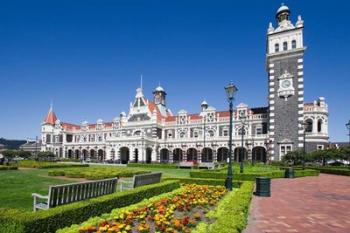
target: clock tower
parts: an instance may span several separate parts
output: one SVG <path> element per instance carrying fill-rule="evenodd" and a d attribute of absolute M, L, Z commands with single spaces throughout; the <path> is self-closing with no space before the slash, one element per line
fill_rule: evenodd
<path fill-rule="evenodd" d="M 280 160 L 284 155 L 290 151 L 303 148 L 303 126 L 302 126 L 304 110 L 304 95 L 303 72 L 303 60 L 305 48 L 303 44 L 303 31 L 304 23 L 299 15 L 297 21 L 294 25 L 289 18 L 291 13 L 288 7 L 283 5 L 277 10 L 276 17 L 277 24 L 275 29 L 270 22 L 267 35 L 266 68 L 268 73 L 269 131 L 268 152 L 271 160 Z"/>

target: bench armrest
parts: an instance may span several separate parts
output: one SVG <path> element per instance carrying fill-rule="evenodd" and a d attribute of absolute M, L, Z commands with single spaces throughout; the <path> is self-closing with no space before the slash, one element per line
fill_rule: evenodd
<path fill-rule="evenodd" d="M 47 199 L 50 197 L 48 195 L 44 196 L 36 193 L 32 193 L 32 197 L 36 198 Z"/>

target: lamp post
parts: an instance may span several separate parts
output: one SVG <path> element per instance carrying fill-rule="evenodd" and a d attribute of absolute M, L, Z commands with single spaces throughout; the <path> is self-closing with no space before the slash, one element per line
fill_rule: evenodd
<path fill-rule="evenodd" d="M 234 95 L 238 90 L 236 86 L 231 81 L 225 88 L 229 104 L 230 119 L 229 132 L 229 162 L 228 166 L 227 177 L 225 183 L 225 187 L 229 190 L 231 191 L 232 189 L 233 172 L 232 165 L 232 140 L 233 116 L 233 105 Z"/>
<path fill-rule="evenodd" d="M 241 147 L 242 147 L 239 157 L 240 155 L 240 173 L 243 173 L 244 171 L 243 159 L 244 157 L 244 139 L 245 129 L 244 129 L 246 121 L 246 117 L 244 113 L 242 111 L 239 117 L 240 120 L 242 125 L 241 130 Z"/>
<path fill-rule="evenodd" d="M 347 128 L 349 132 L 348 131 L 349 141 L 349 146 L 348 144 L 349 148 L 348 151 L 350 150 L 350 119 L 346 125 Z M 348 167 L 350 171 L 350 152 L 348 152 L 348 166 Z"/>

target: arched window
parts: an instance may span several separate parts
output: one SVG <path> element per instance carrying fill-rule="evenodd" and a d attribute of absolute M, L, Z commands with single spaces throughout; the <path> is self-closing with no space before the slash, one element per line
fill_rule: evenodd
<path fill-rule="evenodd" d="M 283 42 L 283 51 L 286 51 L 288 49 L 288 45 L 287 42 Z"/>
<path fill-rule="evenodd" d="M 322 130 L 322 121 L 320 118 L 317 123 L 317 130 L 319 134 Z"/>
<path fill-rule="evenodd" d="M 296 49 L 296 40 L 292 40 L 292 49 Z"/>
<path fill-rule="evenodd" d="M 277 42 L 275 45 L 275 52 L 279 52 L 279 44 Z"/>
<path fill-rule="evenodd" d="M 305 132 L 312 132 L 313 127 L 313 123 L 312 119 L 307 119 L 305 122 Z"/>

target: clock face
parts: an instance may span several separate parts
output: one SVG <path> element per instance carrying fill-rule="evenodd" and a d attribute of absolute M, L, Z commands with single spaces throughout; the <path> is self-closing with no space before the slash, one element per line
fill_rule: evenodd
<path fill-rule="evenodd" d="M 289 88 L 291 85 L 291 81 L 289 80 L 284 80 L 283 82 L 282 80 L 281 86 L 284 88 Z"/>

